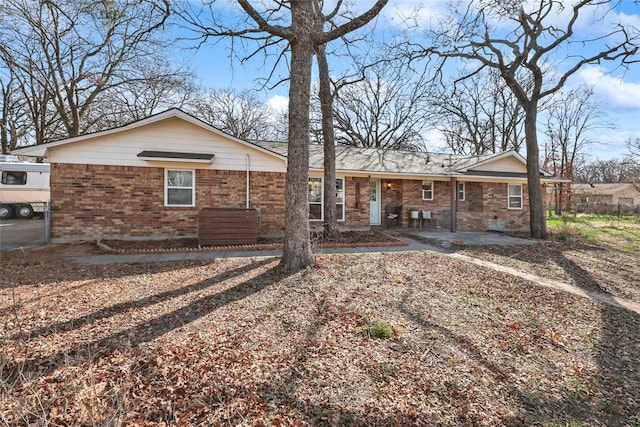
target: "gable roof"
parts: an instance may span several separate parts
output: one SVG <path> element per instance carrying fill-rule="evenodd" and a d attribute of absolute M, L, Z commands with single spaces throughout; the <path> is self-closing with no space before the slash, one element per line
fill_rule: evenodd
<path fill-rule="evenodd" d="M 234 141 L 243 145 L 251 147 L 286 160 L 286 156 L 281 156 L 280 154 L 266 150 L 249 142 L 226 133 L 215 127 L 206 123 L 199 119 L 177 108 L 173 108 L 168 110 L 122 126 L 105 130 L 84 134 L 79 136 L 21 148 L 12 151 L 15 154 L 39 157 L 46 157 L 47 150 L 62 145 L 66 145 L 89 140 L 100 137 L 129 131 L 138 128 L 170 119 L 177 118 Z"/>
<path fill-rule="evenodd" d="M 336 145 L 336 170 L 343 173 L 354 173 L 409 176 L 476 177 L 484 179 L 502 179 L 506 178 L 526 180 L 526 160 L 515 151 L 510 151 L 480 155 L 458 155 L 442 153 L 399 151 Z M 13 153 L 30 156 L 46 157 L 48 150 L 59 146 L 87 141 L 105 136 L 127 132 L 163 121 L 177 118 L 236 143 L 255 149 L 286 162 L 288 153 L 288 143 L 273 141 L 247 141 L 230 135 L 179 109 L 174 108 L 119 127 L 87 134 L 34 146 L 17 149 Z M 175 153 L 164 150 L 148 150 L 136 154 L 140 157 L 171 159 L 194 159 L 204 163 L 211 162 L 213 155 L 205 153 Z M 310 154 L 309 161 L 311 170 L 322 171 L 324 154 L 322 145 L 311 144 L 309 148 Z M 549 174 L 541 171 L 542 181 L 559 181 Z M 203 155 L 210 156 L 205 159 Z"/>
<path fill-rule="evenodd" d="M 351 172 L 405 175 L 477 177 L 512 178 L 526 179 L 526 160 L 515 151 L 510 151 L 480 155 L 457 155 L 445 153 L 418 152 L 356 147 L 341 145 L 336 145 L 336 170 L 340 172 Z M 309 161 L 311 170 L 322 170 L 324 156 L 323 145 L 311 144 Z M 275 153 L 286 156 L 288 147 L 286 143 L 274 141 L 251 141 L 252 143 Z M 483 170 L 483 168 L 506 159 L 511 159 L 522 168 L 517 171 L 505 171 Z M 548 173 L 540 171 L 545 180 L 557 180 Z"/>
<path fill-rule="evenodd" d="M 439 153 L 417 152 L 355 147 L 343 145 L 336 145 L 336 170 L 347 172 L 361 172 L 407 174 L 451 174 L 472 164 L 477 163 L 477 156 L 461 156 Z M 323 146 L 318 144 L 310 144 L 309 149 L 310 153 L 309 160 L 311 169 L 322 170 L 323 166 L 324 155 Z M 251 141 L 252 143 L 279 154 L 286 156 L 288 147 L 287 143 L 272 141 Z M 494 155 L 478 156 L 484 160 Z"/>

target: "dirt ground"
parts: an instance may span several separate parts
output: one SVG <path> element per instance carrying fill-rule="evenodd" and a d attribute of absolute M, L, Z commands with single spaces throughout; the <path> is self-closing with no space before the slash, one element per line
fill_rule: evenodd
<path fill-rule="evenodd" d="M 250 258 L 144 264 L 74 265 L 67 257 L 102 252 L 95 244 L 80 244 L 1 253 L 0 320 L 3 326 L 0 338 L 0 420 L 9 425 L 329 425 L 640 425 L 640 315 L 581 297 L 538 286 L 524 280 L 428 251 L 318 256 L 316 266 L 294 274 L 279 269 L 277 258 Z M 640 256 L 614 247 L 551 241 L 523 247 L 463 247 L 462 253 L 640 302 Z M 377 338 L 381 325 L 387 326 L 388 338 Z"/>

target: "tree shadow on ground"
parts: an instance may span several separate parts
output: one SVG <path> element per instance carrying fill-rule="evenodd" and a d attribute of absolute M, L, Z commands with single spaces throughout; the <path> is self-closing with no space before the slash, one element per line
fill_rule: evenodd
<path fill-rule="evenodd" d="M 82 344 L 78 344 L 66 351 L 56 353 L 46 357 L 40 356 L 33 356 L 20 363 L 11 363 L 1 368 L 2 381 L 6 383 L 18 384 L 45 371 L 54 370 L 71 365 L 78 366 L 88 361 L 94 361 L 98 358 L 104 358 L 115 351 L 123 349 L 129 349 L 151 341 L 163 335 L 197 320 L 224 306 L 244 299 L 278 282 L 289 275 L 277 267 L 273 267 L 255 277 L 217 293 L 203 297 L 183 307 L 143 323 L 135 325 L 104 337 Z M 248 266 L 223 275 L 217 279 L 225 280 L 224 276 L 235 276 L 246 273 L 274 260 L 270 259 L 253 263 Z M 202 287 L 208 287 L 215 283 L 215 277 L 187 287 L 182 292 L 191 292 Z M 121 311 L 122 307 L 116 307 L 97 313 L 104 318 Z M 143 299 L 142 304 L 148 304 L 151 300 Z M 169 299 L 169 294 L 163 296 Z"/>
<path fill-rule="evenodd" d="M 254 262 L 245 266 L 231 270 L 197 283 L 177 288 L 151 295 L 135 300 L 131 300 L 113 305 L 79 317 L 62 322 L 59 322 L 26 332 L 21 333 L 24 336 L 16 335 L 12 336 L 8 339 L 14 340 L 21 339 L 26 340 L 35 339 L 65 332 L 84 327 L 94 322 L 120 314 L 131 309 L 139 309 L 143 308 L 195 292 L 201 291 L 218 284 L 223 281 L 245 274 L 259 267 L 273 262 L 275 258 L 266 258 L 266 259 Z"/>
<path fill-rule="evenodd" d="M 410 321 L 427 331 L 433 331 L 438 334 L 439 340 L 443 339 L 461 350 L 481 368 L 487 371 L 494 382 L 498 383 L 507 390 L 513 401 L 518 403 L 525 411 L 535 410 L 537 403 L 535 396 L 511 383 L 511 373 L 508 368 L 488 359 L 473 341 L 466 337 L 458 334 L 450 329 L 429 320 L 414 310 L 410 305 L 409 299 L 414 293 L 414 289 L 407 289 L 398 305 L 399 310 Z M 465 424 L 476 424 L 483 422 L 479 419 L 470 419 L 462 410 L 461 413 L 456 415 L 456 423 Z M 450 399 L 465 397 L 464 390 L 455 390 L 458 386 L 452 381 L 448 381 Z M 523 420 L 513 420 L 508 423 L 519 424 Z M 445 359 L 440 361 L 445 364 Z"/>
<path fill-rule="evenodd" d="M 135 262 L 127 263 L 119 263 L 117 269 L 110 265 L 79 265 L 66 260 L 54 264 L 45 262 L 27 263 L 23 264 L 17 263 L 4 263 L 0 268 L 0 291 L 27 286 L 38 286 L 55 285 L 72 279 L 76 281 L 85 281 L 107 279 L 115 279 L 152 272 L 159 273 L 206 264 L 212 260 L 199 260 L 193 261 L 187 260 L 152 263 Z M 81 283 L 80 287 L 85 286 Z"/>
<path fill-rule="evenodd" d="M 598 334 L 588 338 L 593 344 L 592 356 L 597 365 L 597 371 L 577 378 L 566 376 L 565 380 L 575 381 L 579 387 L 571 387 L 567 384 L 558 384 L 559 391 L 563 398 L 558 400 L 547 400 L 541 403 L 546 410 L 533 416 L 538 422 L 551 423 L 594 422 L 605 425 L 624 425 L 640 423 L 640 400 L 636 399 L 640 387 L 640 317 L 637 313 L 602 302 L 592 300 L 599 308 L 600 326 Z M 593 245 L 573 244 L 569 247 L 561 246 L 536 254 L 535 258 L 531 258 L 528 251 L 517 248 L 498 248 L 494 247 L 474 248 L 474 251 L 504 255 L 523 262 L 538 264 L 541 269 L 549 268 L 550 263 L 559 266 L 572 281 L 574 285 L 588 292 L 601 294 L 605 296 L 613 296 L 593 274 L 579 265 L 564 253 L 569 250 L 593 251 L 605 254 L 607 250 Z M 624 278 L 631 275 L 630 268 L 618 265 L 616 271 Z M 605 259 L 596 255 L 598 262 L 615 263 L 615 259 Z M 539 415 L 550 411 L 552 416 Z"/>
<path fill-rule="evenodd" d="M 640 389 L 640 314 L 604 303 L 597 303 L 600 307 L 600 335 L 592 337 L 594 345 L 594 357 L 598 365 L 598 371 L 586 378 L 591 388 L 604 393 L 603 397 L 590 403 L 588 410 L 584 411 L 568 412 L 569 417 L 574 417 L 587 423 L 596 420 L 600 423 L 608 425 L 623 425 L 640 423 L 640 401 L 637 394 Z M 590 273 L 563 255 L 558 263 L 564 267 L 567 274 L 571 276 L 579 287 L 606 295 L 611 295 Z M 565 402 L 558 402 L 558 408 L 571 408 L 572 399 L 566 399 Z"/>

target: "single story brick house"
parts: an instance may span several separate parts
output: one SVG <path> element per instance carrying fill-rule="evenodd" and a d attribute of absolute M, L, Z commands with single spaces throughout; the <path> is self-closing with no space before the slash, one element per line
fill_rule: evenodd
<path fill-rule="evenodd" d="M 285 190 L 287 155 L 287 143 L 243 140 L 230 136 L 178 109 L 172 109 L 121 127 L 16 150 L 15 154 L 44 158 L 51 164 L 51 235 L 53 243 L 85 239 L 154 239 L 197 236 L 199 210 L 205 208 L 257 208 L 260 217 L 258 234 L 265 236 L 282 235 L 285 227 Z M 416 226 L 410 211 L 430 211 L 443 228 L 468 230 L 529 231 L 529 214 L 525 160 L 514 151 L 478 156 L 466 156 L 421 152 L 406 152 L 336 146 L 336 185 L 339 226 L 343 229 L 367 229 L 380 226 Z M 321 226 L 323 217 L 322 178 L 323 149 L 318 144 L 310 146 L 309 208 L 311 225 Z M 387 223 L 389 207 L 399 209 L 396 221 Z M 541 170 L 542 183 L 551 182 L 556 178 Z"/>

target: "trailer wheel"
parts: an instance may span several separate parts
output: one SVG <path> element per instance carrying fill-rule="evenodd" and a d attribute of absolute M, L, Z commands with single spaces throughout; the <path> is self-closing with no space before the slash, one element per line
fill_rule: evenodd
<path fill-rule="evenodd" d="M 16 216 L 21 219 L 28 219 L 32 217 L 33 215 L 33 208 L 29 205 L 22 205 L 17 208 L 16 212 Z"/>
<path fill-rule="evenodd" d="M 12 215 L 12 210 L 10 206 L 6 205 L 1 205 L 0 208 L 0 219 L 2 219 L 2 220 L 10 218 Z"/>

